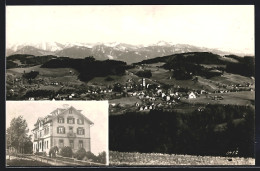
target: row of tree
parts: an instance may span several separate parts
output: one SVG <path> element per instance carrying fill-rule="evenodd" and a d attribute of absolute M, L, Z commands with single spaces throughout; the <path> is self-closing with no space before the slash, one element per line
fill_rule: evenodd
<path fill-rule="evenodd" d="M 126 63 L 121 61 L 109 60 L 101 61 L 97 60 L 92 56 L 81 59 L 74 59 L 66 57 L 59 57 L 61 58 L 51 60 L 42 65 L 41 67 L 46 68 L 72 68 L 76 69 L 79 73 L 79 79 L 82 81 L 88 81 L 95 77 L 104 77 L 110 75 L 121 75 L 125 74 L 126 64 Z"/>

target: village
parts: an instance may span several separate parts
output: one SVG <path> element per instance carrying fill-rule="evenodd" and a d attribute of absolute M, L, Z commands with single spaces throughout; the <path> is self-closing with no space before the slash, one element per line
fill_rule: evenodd
<path fill-rule="evenodd" d="M 117 81 L 111 82 L 93 83 L 90 85 L 85 83 L 85 84 L 76 79 L 75 81 L 65 81 L 58 79 L 42 76 L 41 72 L 35 79 L 26 79 L 20 74 L 7 74 L 7 98 L 13 99 L 34 100 L 109 100 L 109 114 L 122 114 L 131 111 L 138 111 L 142 113 L 147 113 L 151 110 L 158 110 L 173 111 L 181 108 L 185 105 L 189 104 L 189 108 L 195 108 L 199 110 L 203 109 L 203 105 L 214 103 L 212 104 L 220 103 L 226 98 L 225 94 L 234 94 L 250 92 L 254 94 L 255 88 L 254 83 L 250 82 L 242 82 L 238 84 L 226 84 L 211 80 L 210 83 L 215 85 L 217 88 L 212 91 L 204 89 L 193 89 L 190 87 L 185 87 L 174 84 L 172 85 L 166 84 L 159 80 L 154 80 L 146 78 L 137 77 L 134 72 L 126 71 L 126 79 L 122 82 Z M 75 72 L 67 68 L 65 75 L 71 79 L 76 77 L 76 72 Z M 144 70 L 144 67 L 136 66 L 137 70 Z M 195 80 L 199 79 L 195 76 L 193 80 L 195 86 L 196 84 Z M 29 70 L 26 72 L 35 72 Z"/>

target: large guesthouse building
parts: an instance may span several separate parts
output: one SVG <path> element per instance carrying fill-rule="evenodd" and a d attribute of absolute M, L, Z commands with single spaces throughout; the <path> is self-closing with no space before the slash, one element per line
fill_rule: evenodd
<path fill-rule="evenodd" d="M 70 146 L 74 152 L 83 147 L 87 151 L 91 151 L 90 136 L 90 128 L 94 123 L 82 114 L 80 110 L 75 109 L 73 106 L 63 105 L 63 108 L 58 108 L 50 113 L 50 114 L 43 118 L 39 117 L 37 121 L 34 125 L 34 129 L 32 130 L 33 136 L 33 152 L 44 152 L 48 155 L 50 148 L 56 146 L 60 149 L 66 146 Z"/>

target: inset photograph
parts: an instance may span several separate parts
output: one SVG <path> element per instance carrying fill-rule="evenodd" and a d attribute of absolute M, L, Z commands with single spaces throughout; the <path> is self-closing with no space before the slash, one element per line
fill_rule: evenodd
<path fill-rule="evenodd" d="M 6 101 L 6 167 L 19 166 L 75 166 L 104 166 L 108 165 L 108 101 L 72 101 L 68 102 L 60 101 Z"/>
<path fill-rule="evenodd" d="M 69 103 L 73 101 L 107 100 L 109 104 L 109 167 L 134 166 L 190 166 L 255 165 L 255 144 L 259 143 L 255 134 L 255 9 L 254 5 L 79 5 L 6 5 L 6 73 L 6 99 L 13 101 L 54 101 L 50 103 L 20 103 L 8 102 L 7 113 L 7 121 L 8 153 L 33 155 L 34 162 L 46 162 L 38 165 L 48 164 L 65 165 L 80 165 L 78 161 L 83 161 L 83 165 L 101 163 L 100 158 L 108 152 L 101 147 L 100 142 L 107 144 L 107 124 L 107 118 L 99 119 L 108 110 L 94 102 Z M 26 122 L 30 132 L 21 134 L 13 124 Z M 7 165 L 14 166 L 13 155 L 9 155 Z M 73 113 L 81 110 L 84 117 L 80 114 L 73 116 L 69 113 L 70 107 Z M 68 155 L 63 155 L 63 147 L 71 147 L 65 150 L 73 151 Z M 48 125 L 46 138 L 40 139 L 45 135 L 43 128 Z M 22 131 L 28 129 L 22 125 Z M 85 126 L 80 124 L 80 117 Z M 17 158 L 18 166 L 21 159 Z M 69 104 L 68 108 L 63 104 Z M 30 145 L 26 146 L 27 141 Z"/>

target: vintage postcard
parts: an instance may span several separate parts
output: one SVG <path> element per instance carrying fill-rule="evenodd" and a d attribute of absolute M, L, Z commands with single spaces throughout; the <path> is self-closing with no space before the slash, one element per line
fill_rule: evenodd
<path fill-rule="evenodd" d="M 255 165 L 255 54 L 254 5 L 74 5 L 16 6 L 6 6 L 6 90 L 8 127 L 6 137 L 8 154 L 25 155 L 36 155 L 38 160 L 43 156 L 49 159 L 47 164 L 53 164 L 53 156 L 62 156 L 64 147 L 71 147 L 65 150 L 72 150 L 72 158 L 80 165 L 76 154 L 81 146 L 92 155 L 82 157 L 85 164 L 90 162 L 106 164 L 113 166 L 186 166 Z M 18 118 L 18 114 L 22 116 L 21 121 L 26 120 L 30 132 L 20 135 L 26 135 L 22 146 L 17 142 L 13 144 L 11 137 L 10 130 Z M 109 147 L 95 152 L 96 138 L 104 145 L 109 143 Z M 13 166 L 15 161 L 12 155 L 7 156 L 7 166 Z M 97 106 L 104 100 L 108 100 L 108 108 Z M 71 120 L 69 110 L 76 113 Z M 30 148 L 23 145 L 29 140 Z M 95 110 L 102 111 L 99 116 Z M 106 163 L 101 155 L 106 156 Z M 60 111 L 64 117 L 60 118 Z M 106 126 L 109 119 L 109 128 Z M 46 162 L 43 157 L 41 162 Z M 96 121 L 95 116 L 100 120 Z M 31 134 L 31 139 L 27 139 Z"/>

